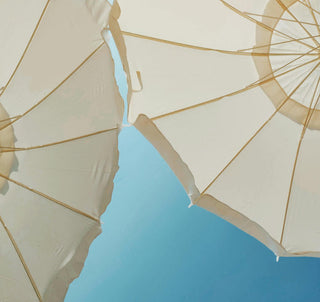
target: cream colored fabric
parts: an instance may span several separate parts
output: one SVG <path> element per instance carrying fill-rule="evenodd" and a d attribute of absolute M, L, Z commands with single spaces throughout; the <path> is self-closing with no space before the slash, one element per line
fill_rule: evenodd
<path fill-rule="evenodd" d="M 63 301 L 70 282 L 79 275 L 92 240 L 100 233 L 100 217 L 110 200 L 113 186 L 113 179 L 118 167 L 117 139 L 123 113 L 123 106 L 113 74 L 114 66 L 110 51 L 102 36 L 102 32 L 107 26 L 111 6 L 105 0 L 34 0 L 30 1 L 14 0 L 0 0 L 0 79 L 3 87 L 0 98 L 2 106 L 0 130 L 1 154 L 0 176 L 3 181 L 0 194 L 0 301 L 20 302 L 49 301 Z"/>
<path fill-rule="evenodd" d="M 319 161 L 317 156 L 319 125 L 320 62 L 319 58 L 320 40 L 320 3 L 314 0 L 244 0 L 202 0 L 198 1 L 166 0 L 119 0 L 120 9 L 114 9 L 110 25 L 117 42 L 128 77 L 130 100 L 128 118 L 154 145 L 168 162 L 184 186 L 192 202 L 219 215 L 263 242 L 279 256 L 320 256 L 319 220 L 320 186 L 317 170 Z"/>

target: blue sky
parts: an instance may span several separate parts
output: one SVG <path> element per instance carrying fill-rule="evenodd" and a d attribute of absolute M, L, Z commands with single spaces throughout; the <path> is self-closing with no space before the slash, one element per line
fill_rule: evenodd
<path fill-rule="evenodd" d="M 203 302 L 211 301 L 224 302 L 255 302 L 320 301 L 320 259 L 312 258 L 283 258 L 277 263 L 274 254 L 256 240 L 211 213 L 197 207 L 188 208 L 189 200 L 180 183 L 165 162 L 149 142 L 133 127 L 123 129 L 119 137 L 120 169 L 116 176 L 112 201 L 103 217 L 103 232 L 92 245 L 81 276 L 72 283 L 66 298 L 65 302 L 178 302 L 182 301 Z M 125 95 L 126 88 L 118 57 L 116 56 L 117 76 L 122 94 Z"/>

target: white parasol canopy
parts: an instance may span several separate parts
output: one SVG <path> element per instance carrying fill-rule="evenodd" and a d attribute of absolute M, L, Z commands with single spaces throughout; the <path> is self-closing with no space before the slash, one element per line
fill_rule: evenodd
<path fill-rule="evenodd" d="M 104 0 L 0 0 L 0 81 L 1 85 L 0 130 L 0 244 L 0 302 L 62 301 L 70 282 L 79 275 L 92 240 L 100 233 L 100 217 L 110 200 L 113 186 L 113 179 L 118 167 L 117 137 L 122 119 L 123 107 L 113 75 L 114 66 L 109 49 L 103 39 L 102 31 L 107 25 L 111 6 Z"/>
<path fill-rule="evenodd" d="M 129 80 L 129 119 L 153 144 L 167 161 L 183 184 L 192 202 L 224 218 L 261 241 L 279 256 L 320 256 L 320 161 L 318 157 L 320 150 L 320 2 L 316 0 L 195 0 L 119 0 L 121 10 L 114 10 L 110 25 L 117 42 Z"/>

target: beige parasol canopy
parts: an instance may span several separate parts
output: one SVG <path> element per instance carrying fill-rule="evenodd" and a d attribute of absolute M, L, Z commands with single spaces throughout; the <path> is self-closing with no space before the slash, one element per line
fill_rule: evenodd
<path fill-rule="evenodd" d="M 118 166 L 117 136 L 123 113 L 122 103 L 113 75 L 114 66 L 108 47 L 102 37 L 102 31 L 107 25 L 110 6 L 105 0 L 0 0 L 0 81 L 1 85 L 0 130 L 0 260 L 0 302 L 62 301 L 70 282 L 80 273 L 91 242 L 100 232 L 100 217 L 110 200 L 114 176 Z"/>
<path fill-rule="evenodd" d="M 320 157 L 320 2 L 316 0 L 186 0 L 119 0 L 121 10 L 114 10 L 111 25 L 122 56 L 123 64 L 129 75 L 130 96 L 129 119 L 154 145 L 168 162 L 184 186 L 192 202 L 224 218 L 261 241 L 279 256 L 320 256 Z"/>

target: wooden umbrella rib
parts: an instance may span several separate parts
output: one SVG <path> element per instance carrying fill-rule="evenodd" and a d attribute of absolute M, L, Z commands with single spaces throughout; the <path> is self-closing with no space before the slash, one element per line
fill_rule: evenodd
<path fill-rule="evenodd" d="M 311 60 L 304 63 L 286 71 L 277 75 L 272 76 L 273 72 L 262 78 L 265 80 L 258 80 L 243 88 L 213 99 L 212 99 L 199 103 L 186 107 L 179 109 L 166 113 L 156 116 L 149 118 L 153 121 L 162 118 L 185 111 L 199 107 L 205 105 L 218 101 L 227 97 L 233 96 L 247 91 L 260 86 L 274 80 L 275 79 L 288 73 L 307 65 L 312 63 L 318 60 L 318 58 Z M 277 71 L 289 65 L 288 62 L 287 64 L 279 68 Z"/>
<path fill-rule="evenodd" d="M 31 188 L 27 186 L 22 183 L 0 173 L 0 177 L 1 177 L 12 183 L 13 183 L 27 190 L 45 198 L 45 199 L 49 200 L 74 212 L 81 215 L 86 217 L 97 222 L 100 222 L 100 219 L 84 212 L 67 204 L 41 192 L 37 190 Z"/>
<path fill-rule="evenodd" d="M 27 275 L 32 286 L 38 298 L 39 302 L 43 302 L 41 295 L 38 288 L 26 263 L 20 249 L 19 248 L 13 236 L 8 228 L 5 223 L 1 216 L 0 217 L 0 222 L 4 228 L 15 250 Z"/>
<path fill-rule="evenodd" d="M 320 15 L 320 12 L 312 7 L 307 5 L 307 4 L 303 2 L 300 0 L 297 1 L 306 7 L 310 9 L 314 12 Z"/>
<path fill-rule="evenodd" d="M 280 31 L 270 27 L 263 23 L 247 15 L 236 8 L 225 1 L 224 0 L 220 0 L 225 6 L 239 15 L 252 22 L 269 31 L 273 33 L 275 33 L 280 34 L 280 35 L 290 39 L 293 39 L 293 37 Z M 298 41 L 298 43 L 302 44 L 305 46 L 309 48 L 313 48 L 314 47 L 310 45 L 301 41 Z"/>
<path fill-rule="evenodd" d="M 21 117 L 21 115 L 17 115 L 17 116 L 8 117 L 8 118 L 0 120 L 0 123 L 3 122 L 10 120 L 13 120 Z"/>
<path fill-rule="evenodd" d="M 295 88 L 281 103 L 267 120 L 260 127 L 254 134 L 242 147 L 228 163 L 218 174 L 205 188 L 200 194 L 200 197 L 204 195 L 205 193 L 209 188 L 223 173 L 230 165 L 239 155 L 250 143 L 260 132 L 273 118 L 280 110 L 286 103 L 291 97 L 302 85 L 316 69 L 320 66 L 320 62 L 319 62 L 312 69 Z"/>
<path fill-rule="evenodd" d="M 290 10 L 282 1 L 283 0 L 276 0 L 281 7 L 282 7 L 284 11 L 287 11 L 290 16 L 295 20 L 297 21 L 297 22 L 300 26 L 309 36 L 310 37 L 312 37 L 312 35 L 305 27 Z M 320 45 L 318 41 L 314 38 L 312 38 L 312 41 L 318 46 Z"/>
<path fill-rule="evenodd" d="M 0 149 L 0 153 L 4 153 L 20 151 L 26 151 L 31 150 L 44 148 L 54 146 L 60 144 L 71 142 L 77 140 L 105 133 L 119 129 L 118 127 L 114 127 L 112 128 L 106 129 L 87 134 L 81 136 L 75 137 L 68 139 L 55 142 L 47 144 L 35 146 L 27 147 L 17 147 L 19 148 L 4 146 L 0 146 L 1 150 Z"/>
<path fill-rule="evenodd" d="M 38 102 L 22 114 L 18 116 L 17 117 L 15 120 L 9 123 L 8 123 L 2 127 L 0 127 L 0 131 L 15 123 L 15 122 L 19 120 L 28 114 L 28 113 L 36 108 L 42 103 L 58 89 L 70 78 L 90 59 L 104 44 L 104 42 L 102 42 L 99 46 L 86 57 L 82 63 L 77 66 L 68 76 L 64 79 L 52 90 L 43 98 Z"/>
<path fill-rule="evenodd" d="M 205 51 L 210 51 L 215 52 L 232 55 L 249 56 L 286 56 L 291 55 L 295 56 L 303 54 L 301 53 L 293 52 L 281 53 L 269 53 L 247 52 L 240 50 L 235 51 L 229 50 L 217 49 L 198 46 L 190 44 L 187 44 L 169 40 L 154 37 L 126 31 L 125 31 L 120 32 L 124 35 L 142 39 L 158 42 L 180 47 L 188 48 L 196 50 Z M 292 38 L 292 42 L 298 42 L 304 39 L 296 39 Z M 315 54 L 309 53 L 308 55 L 313 56 L 317 56 L 319 55 L 315 53 Z M 291 42 L 291 41 L 288 41 L 288 43 Z M 307 38 L 310 39 L 310 37 Z"/>
<path fill-rule="evenodd" d="M 309 0 L 306 0 L 306 4 L 307 3 L 309 7 L 309 11 L 312 16 L 313 19 L 317 28 L 319 35 L 320 33 L 320 29 L 318 21 L 313 10 L 312 9 L 311 4 Z"/>
<path fill-rule="evenodd" d="M 287 11 L 293 19 L 297 21 L 297 22 L 300 26 L 309 36 L 310 37 L 312 37 L 312 35 L 305 27 L 296 17 L 290 10 L 282 1 L 283 0 L 276 0 L 279 5 L 285 10 L 283 11 Z M 314 38 L 312 38 L 313 42 L 318 46 L 320 46 L 319 42 Z"/>
<path fill-rule="evenodd" d="M 317 38 L 315 37 L 320 37 L 320 33 L 319 35 L 315 35 L 311 37 L 296 38 L 289 40 L 284 41 L 275 43 L 271 43 L 257 46 L 255 46 L 251 48 L 241 49 L 237 51 L 241 52 L 248 51 L 250 50 L 253 50 L 261 48 L 270 47 L 274 46 L 279 45 L 290 43 L 291 43 L 304 40 L 311 39 L 312 37 Z"/>
<path fill-rule="evenodd" d="M 279 71 L 286 67 L 302 58 L 309 53 L 314 50 L 316 50 L 320 48 L 320 47 L 316 47 L 312 50 L 310 50 L 305 54 L 301 55 L 298 57 L 290 61 L 284 65 L 276 69 L 271 73 L 264 76 L 258 80 L 251 84 L 254 85 L 262 81 L 267 78 L 272 74 L 274 74 Z M 287 73 L 296 69 L 297 68 L 294 68 L 285 72 L 275 76 L 276 77 L 282 76 L 283 75 Z M 311 62 L 315 62 L 313 61 L 319 60 L 317 58 L 316 59 L 309 61 Z M 303 64 L 302 64 L 297 67 L 302 67 L 305 65 Z M 308 62 L 304 63 L 307 64 L 308 64 Z"/>
<path fill-rule="evenodd" d="M 216 49 L 198 46 L 190 44 L 182 43 L 174 41 L 163 39 L 158 38 L 150 36 L 144 35 L 137 33 L 130 32 L 126 31 L 121 31 L 122 34 L 126 36 L 129 36 L 142 39 L 149 40 L 162 43 L 168 44 L 181 47 L 189 48 L 197 50 L 208 51 L 217 51 Z"/>
<path fill-rule="evenodd" d="M 320 95 L 319 95 L 315 104 L 313 108 L 312 109 L 313 102 L 315 98 L 316 93 L 319 87 L 320 80 L 320 76 L 319 78 L 310 104 L 306 118 L 304 122 L 303 127 L 299 141 L 293 166 L 290 182 L 288 194 L 285 211 L 284 218 L 281 235 L 280 244 L 282 244 L 284 236 L 285 227 L 287 219 L 287 215 L 291 196 L 292 192 L 293 183 L 296 170 L 296 168 L 299 156 L 301 147 L 306 130 L 319 101 L 320 97 Z"/>
<path fill-rule="evenodd" d="M 5 224 L 1 216 L 0 217 L 0 221 L 4 228 L 17 254 L 31 283 L 32 286 L 39 300 L 39 302 L 43 302 L 41 295 L 34 280 L 28 267 L 19 248 L 16 243 L 11 233 Z M 5 86 L 0 89 L 0 96 L 3 94 L 13 78 L 21 63 L 32 41 L 44 15 L 47 8 L 49 4 L 50 0 L 48 0 L 42 12 L 34 30 L 18 63 Z"/>
<path fill-rule="evenodd" d="M 309 53 L 306 55 L 302 52 L 286 52 L 280 53 L 282 52 L 276 53 L 272 52 L 268 53 L 250 52 L 252 53 L 242 53 L 239 55 L 246 55 L 254 57 L 277 57 L 286 56 L 284 57 L 293 56 L 298 56 L 302 55 L 307 56 L 319 57 L 319 54 L 317 53 Z"/>
<path fill-rule="evenodd" d="M 22 55 L 8 81 L 1 91 L 0 96 L 3 94 L 12 80 L 14 76 L 22 62 L 33 39 L 37 31 L 44 16 L 50 1 L 51 0 L 48 0 L 40 16 L 38 21 L 30 38 Z"/>
<path fill-rule="evenodd" d="M 274 19 L 282 21 L 292 22 L 297 23 L 297 21 L 295 20 L 284 18 L 272 16 L 259 14 L 247 12 L 244 12 L 244 14 L 249 15 L 260 17 L 271 18 L 269 19 Z M 314 26 L 316 26 L 316 24 L 310 22 L 300 21 L 303 24 Z"/>

